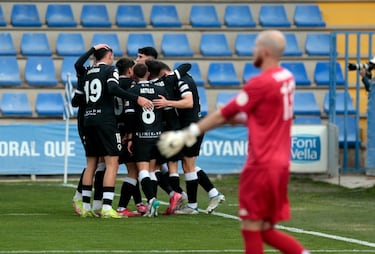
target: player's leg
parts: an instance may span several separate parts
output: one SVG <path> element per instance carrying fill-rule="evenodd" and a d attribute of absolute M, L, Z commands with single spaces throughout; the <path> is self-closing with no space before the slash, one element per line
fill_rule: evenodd
<path fill-rule="evenodd" d="M 257 220 L 243 219 L 241 222 L 241 231 L 243 239 L 244 244 L 245 254 L 262 254 L 264 253 L 263 244 L 262 234 L 263 220 Z"/>
<path fill-rule="evenodd" d="M 93 211 L 99 215 L 102 207 L 103 189 L 103 182 L 105 170 L 105 165 L 104 158 L 100 156 L 99 161 L 95 172 L 94 181 L 94 198 L 93 202 L 92 207 Z"/>
<path fill-rule="evenodd" d="M 195 170 L 195 157 L 189 157 L 185 156 L 182 161 L 182 166 L 185 176 L 186 185 L 186 189 L 188 197 L 188 204 L 184 207 L 175 211 L 176 214 L 198 214 L 197 192 L 198 188 L 198 180 L 197 173 Z"/>
<path fill-rule="evenodd" d="M 106 164 L 106 168 L 103 181 L 103 203 L 102 207 L 101 214 L 103 218 L 121 218 L 121 216 L 117 214 L 117 212 L 112 208 L 113 198 L 114 200 L 115 183 L 117 175 L 119 165 L 118 164 L 118 156 L 106 155 L 108 156 L 104 156 L 105 164 Z"/>
<path fill-rule="evenodd" d="M 198 182 L 208 194 L 209 198 L 209 203 L 206 209 L 208 213 L 212 213 L 218 206 L 218 205 L 224 201 L 225 201 L 225 196 L 217 190 L 205 172 L 200 167 L 196 166 L 195 168 L 197 173 L 198 178 Z"/>
<path fill-rule="evenodd" d="M 93 213 L 91 209 L 91 200 L 92 188 L 94 173 L 96 168 L 97 162 L 97 157 L 93 157 L 90 156 L 86 157 L 86 169 L 84 172 L 82 179 L 82 207 L 81 216 L 84 217 L 92 217 Z"/>
<path fill-rule="evenodd" d="M 75 194 L 74 194 L 72 202 L 74 210 L 76 214 L 81 215 L 82 205 L 82 180 L 84 172 L 86 168 L 84 168 L 80 176 L 79 182 L 76 189 Z"/>

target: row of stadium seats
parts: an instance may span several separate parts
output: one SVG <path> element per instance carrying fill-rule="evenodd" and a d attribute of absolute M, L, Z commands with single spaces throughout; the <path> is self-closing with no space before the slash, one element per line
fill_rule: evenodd
<path fill-rule="evenodd" d="M 24 70 L 24 77 L 27 85 L 37 87 L 53 87 L 57 86 L 59 82 L 66 83 L 67 75 L 70 73 L 73 85 L 77 83 L 74 66 L 77 57 L 66 57 L 62 60 L 60 73 L 56 70 L 54 61 L 52 57 L 44 56 L 31 56 L 26 59 Z M 250 78 L 256 75 L 261 71 L 250 62 L 246 62 L 242 68 L 242 76 L 240 79 L 236 69 L 239 70 L 239 64 L 236 65 L 232 62 L 213 61 L 209 63 L 207 73 L 207 80 L 204 79 L 198 62 L 189 62 L 193 65 L 190 71 L 198 86 L 202 86 L 206 85 L 212 87 L 239 86 Z M 2 67 L 0 70 L 0 87 L 22 86 L 23 81 L 21 78 L 20 68 L 17 58 L 13 56 L 0 56 L 0 63 Z M 304 62 L 282 62 L 281 65 L 291 71 L 295 76 L 297 86 L 308 86 L 312 84 L 305 67 Z M 320 86 L 329 85 L 329 61 L 316 61 L 315 66 L 313 80 L 314 84 Z M 344 85 L 345 81 L 342 70 L 341 65 L 336 62 L 336 85 Z M 175 68 L 181 62 L 176 62 L 173 67 Z M 57 74 L 60 79 L 57 79 Z"/>
<path fill-rule="evenodd" d="M 51 48 L 49 39 L 47 33 L 36 33 L 26 32 L 22 34 L 20 44 L 19 50 L 15 47 L 11 32 L 0 33 L 0 55 L 16 55 L 18 51 L 24 56 L 51 55 L 55 53 L 59 56 L 77 56 L 81 55 L 87 50 L 83 35 L 80 33 L 58 33 L 55 44 L 55 50 Z M 232 49 L 225 33 L 200 33 L 199 52 L 203 57 L 229 57 L 235 54 L 238 56 L 253 56 L 252 50 L 254 46 L 257 33 L 237 33 Z M 295 33 L 285 33 L 287 45 L 284 55 L 285 57 L 293 56 L 298 57 L 306 53 L 309 56 L 329 56 L 329 47 L 330 35 L 326 33 L 307 33 L 304 45 L 304 50 L 301 49 L 297 37 Z M 185 33 L 163 33 L 160 45 L 160 50 L 164 57 L 192 57 L 197 54 L 198 49 L 194 50 L 190 41 L 197 41 L 196 36 L 189 36 Z M 129 33 L 126 43 L 126 51 L 127 55 L 132 57 L 137 55 L 138 48 L 145 46 L 150 46 L 157 47 L 152 33 Z M 94 33 L 91 40 L 91 45 L 95 45 L 99 43 L 107 43 L 113 49 L 115 56 L 124 56 L 123 44 L 116 33 Z"/>
<path fill-rule="evenodd" d="M 32 109 L 28 93 L 25 91 L 17 91 L 15 92 L 3 92 L 1 100 L 0 109 L 3 116 L 32 116 Z M 322 107 L 319 106 L 313 92 L 302 91 L 296 91 L 294 99 L 294 114 L 297 116 L 316 116 L 320 117 L 322 114 L 321 107 L 326 115 L 328 114 L 329 106 L 328 92 L 325 93 L 323 105 Z M 57 117 L 62 116 L 64 108 L 64 101 L 62 92 L 52 92 L 38 91 L 35 100 L 35 112 L 40 116 L 48 116 Z M 349 93 L 341 92 L 337 92 L 336 97 L 336 110 L 337 114 L 343 114 L 345 99 L 348 103 L 347 106 L 348 114 L 353 114 L 356 112 L 353 105 L 353 101 Z M 215 107 L 218 108 L 226 103 L 238 93 L 233 91 L 219 91 L 217 94 Z M 206 89 L 203 87 L 198 87 L 198 90 L 202 107 L 202 111 L 203 115 L 207 114 L 208 106 L 208 101 L 214 98 L 207 98 Z"/>
<path fill-rule="evenodd" d="M 29 27 L 32 26 L 37 27 L 45 24 L 50 27 L 75 27 L 80 23 L 84 27 L 111 27 L 113 23 L 110 18 L 106 5 L 100 4 L 84 4 L 81 10 L 79 22 L 75 18 L 70 4 L 49 4 L 45 13 L 45 22 L 41 21 L 37 5 L 33 4 L 13 4 L 10 16 L 10 25 L 15 26 Z M 240 5 L 230 4 L 226 5 L 225 12 L 223 17 L 224 23 L 219 17 L 215 5 L 204 5 L 192 4 L 190 9 L 189 22 L 192 27 L 220 27 L 224 25 L 228 27 L 254 27 L 257 25 L 249 5 Z M 178 11 L 175 5 L 160 4 L 153 4 L 149 18 L 150 24 L 154 27 L 181 27 L 184 23 L 180 18 Z M 288 17 L 285 7 L 281 4 L 262 4 L 259 11 L 259 25 L 263 27 L 290 27 L 292 24 Z M 115 22 L 118 27 L 147 27 L 147 23 L 141 5 L 121 5 L 117 6 Z M 298 27 L 324 27 L 325 25 L 320 9 L 317 5 L 309 5 L 301 4 L 295 6 L 293 17 L 293 23 Z M 4 26 L 8 25 L 1 9 L 0 25 Z"/>

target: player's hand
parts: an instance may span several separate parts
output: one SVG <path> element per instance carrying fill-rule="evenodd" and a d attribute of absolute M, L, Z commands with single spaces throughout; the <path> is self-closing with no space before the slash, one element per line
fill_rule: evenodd
<path fill-rule="evenodd" d="M 200 133 L 199 127 L 195 124 L 191 124 L 189 127 L 179 131 L 169 131 L 162 133 L 158 142 L 158 148 L 162 155 L 169 158 L 177 154 L 185 146 L 191 147 L 195 144 Z"/>
<path fill-rule="evenodd" d="M 159 94 L 159 99 L 155 99 L 151 102 L 155 105 L 156 108 L 163 108 L 168 106 L 168 101 L 164 96 L 160 95 Z"/>
<path fill-rule="evenodd" d="M 103 48 L 108 49 L 110 49 L 109 45 L 105 44 L 98 44 L 94 46 L 94 48 L 96 51 Z"/>
<path fill-rule="evenodd" d="M 142 108 L 151 110 L 152 108 L 153 110 L 154 106 L 152 102 L 153 101 L 151 101 L 144 97 L 140 96 L 139 96 L 137 100 L 138 106 L 139 104 Z"/>

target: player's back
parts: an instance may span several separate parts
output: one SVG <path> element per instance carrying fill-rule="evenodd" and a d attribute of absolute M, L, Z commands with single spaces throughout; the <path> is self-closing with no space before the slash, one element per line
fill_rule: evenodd
<path fill-rule="evenodd" d="M 163 130 L 163 109 L 154 108 L 152 109 L 145 109 L 139 106 L 140 105 L 135 105 L 135 113 L 136 117 L 135 130 L 136 135 L 140 138 L 158 138 Z M 151 100 L 159 98 L 159 95 L 167 96 L 166 92 L 164 87 L 156 86 L 151 84 L 147 81 L 143 82 L 143 81 L 128 90 L 133 93 Z"/>
<path fill-rule="evenodd" d="M 290 155 L 290 136 L 293 113 L 293 99 L 295 87 L 295 83 L 293 75 L 287 70 L 282 68 L 275 68 L 261 74 L 248 82 L 243 89 L 248 92 L 249 104 L 248 118 L 249 138 L 249 152 L 248 163 L 258 165 L 274 163 L 278 165 L 289 165 Z M 236 99 L 241 100 L 240 95 Z"/>
<path fill-rule="evenodd" d="M 193 122 L 197 122 L 200 118 L 201 117 L 200 106 L 199 96 L 196 84 L 193 78 L 188 74 L 182 76 L 179 83 L 179 94 L 180 98 L 184 96 L 185 93 L 192 93 L 193 99 L 193 107 L 191 108 L 184 108 L 178 109 L 178 112 L 180 120 L 181 126 L 184 127 L 188 126 L 189 124 Z"/>
<path fill-rule="evenodd" d="M 96 66 L 94 66 L 88 69 L 84 81 L 84 88 L 86 100 L 85 119 L 85 125 L 99 125 L 103 123 L 115 123 L 114 107 L 114 103 L 113 96 L 109 93 L 108 84 L 110 82 L 118 82 L 118 73 L 115 67 L 101 63 Z"/>

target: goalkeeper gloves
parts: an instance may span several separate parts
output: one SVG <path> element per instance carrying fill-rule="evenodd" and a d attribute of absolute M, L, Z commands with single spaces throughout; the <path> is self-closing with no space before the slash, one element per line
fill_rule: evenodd
<path fill-rule="evenodd" d="M 190 147 L 194 145 L 197 141 L 197 137 L 200 135 L 200 131 L 196 123 L 193 123 L 188 127 L 178 131 L 169 131 L 162 133 L 158 142 L 158 147 L 161 154 L 168 158 L 173 156 L 183 149 L 184 146 Z"/>

